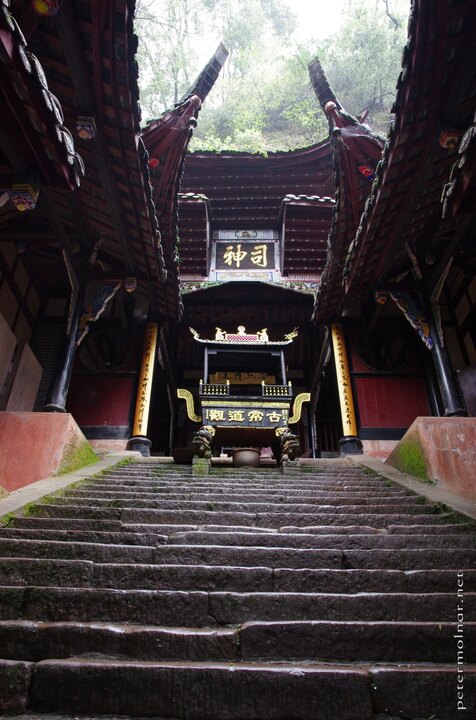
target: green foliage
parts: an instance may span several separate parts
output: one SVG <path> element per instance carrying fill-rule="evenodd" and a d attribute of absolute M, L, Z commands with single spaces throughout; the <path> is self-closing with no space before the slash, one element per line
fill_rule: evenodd
<path fill-rule="evenodd" d="M 11 524 L 12 524 L 15 518 L 15 513 L 11 512 L 10 512 L 0 517 L 0 527 L 7 527 Z"/>
<path fill-rule="evenodd" d="M 336 36 L 326 39 L 321 43 L 317 53 L 325 70 L 331 85 L 348 112 L 357 116 L 365 109 L 370 112 L 368 121 L 375 130 L 386 133 L 389 120 L 390 109 L 393 102 L 397 77 L 400 70 L 402 48 L 406 41 L 406 31 L 402 3 L 397 18 L 397 25 L 385 12 L 385 2 L 374 3 L 363 0 L 355 0 L 350 4 L 341 28 Z"/>
<path fill-rule="evenodd" d="M 71 449 L 72 450 L 66 454 L 61 466 L 56 474 L 61 475 L 66 474 L 83 467 L 93 464 L 98 461 L 98 457 L 94 452 L 89 443 L 86 441 Z"/>
<path fill-rule="evenodd" d="M 296 39 L 296 18 L 289 0 L 153 0 L 140 0 L 135 25 L 140 38 L 138 59 L 140 68 L 141 103 L 148 117 L 156 117 L 175 103 L 185 94 L 204 63 L 197 67 L 197 56 L 204 42 L 214 36 L 223 41 L 230 54 L 215 86 L 204 104 L 190 148 L 212 151 L 232 150 L 264 153 L 310 145 L 324 139 L 328 132 L 327 122 L 320 108 L 310 83 L 307 66 L 314 57 L 319 57 L 335 93 L 348 112 L 358 116 L 365 108 L 370 112 L 368 121 L 376 131 L 386 133 L 401 61 L 401 51 L 406 39 L 405 22 L 410 0 L 348 0 L 340 29 L 330 37 L 300 42 Z"/>
<path fill-rule="evenodd" d="M 392 463 L 401 471 L 419 478 L 428 482 L 428 477 L 425 460 L 422 449 L 419 443 L 413 440 L 405 440 L 398 445 L 395 451 L 395 462 Z"/>

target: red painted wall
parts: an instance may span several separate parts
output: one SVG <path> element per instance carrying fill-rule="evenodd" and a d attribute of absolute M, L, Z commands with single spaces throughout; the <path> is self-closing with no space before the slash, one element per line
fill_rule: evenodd
<path fill-rule="evenodd" d="M 376 376 L 354 378 L 354 386 L 356 391 L 361 427 L 385 427 L 390 428 L 409 427 L 417 416 L 427 416 L 431 414 L 427 400 L 423 379 L 419 377 L 392 376 L 386 377 Z"/>
<path fill-rule="evenodd" d="M 358 352 L 359 340 L 365 329 L 360 323 L 346 328 L 346 334 L 353 386 L 355 393 L 355 403 L 358 409 L 359 423 L 361 428 L 408 428 L 417 417 L 431 415 L 421 364 L 418 339 L 410 330 L 389 321 L 388 328 L 400 336 L 408 351 L 408 357 L 406 363 L 393 372 L 383 372 L 372 368 L 363 361 Z"/>
<path fill-rule="evenodd" d="M 73 416 L 77 423 L 81 426 L 124 426 L 129 424 L 131 404 L 134 403 L 136 379 L 136 374 L 121 374 L 112 375 L 72 375 L 68 398 L 67 409 Z"/>

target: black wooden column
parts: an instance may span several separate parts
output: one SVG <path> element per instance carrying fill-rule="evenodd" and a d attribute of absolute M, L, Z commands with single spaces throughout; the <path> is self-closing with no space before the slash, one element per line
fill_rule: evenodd
<path fill-rule="evenodd" d="M 44 412 L 66 412 L 65 408 L 76 350 L 76 338 L 79 322 L 84 305 L 85 287 L 83 284 L 78 292 L 72 313 L 70 331 L 66 338 L 54 383 L 49 395 L 48 401 L 44 408 Z"/>
<path fill-rule="evenodd" d="M 431 303 L 425 300 L 425 312 L 427 316 L 433 345 L 431 352 L 435 369 L 437 381 L 440 392 L 444 410 L 444 416 L 448 417 L 455 416 L 464 416 L 467 414 L 463 406 L 452 366 L 446 348 L 442 347 Z"/>

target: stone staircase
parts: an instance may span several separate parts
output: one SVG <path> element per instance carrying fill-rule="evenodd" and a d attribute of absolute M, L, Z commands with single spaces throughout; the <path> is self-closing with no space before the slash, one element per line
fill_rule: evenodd
<path fill-rule="evenodd" d="M 283 476 L 277 469 L 241 470 L 214 467 L 208 477 L 194 477 L 190 468 L 147 462 L 118 467 L 31 507 L 0 530 L 0 669 L 0 713 L 35 718 L 54 712 L 60 718 L 103 715 L 201 720 L 370 720 L 388 718 L 475 719 L 476 713 L 476 607 L 476 525 L 344 460 L 318 462 L 297 475 Z M 458 644 L 461 640 L 463 665 L 457 668 Z"/>

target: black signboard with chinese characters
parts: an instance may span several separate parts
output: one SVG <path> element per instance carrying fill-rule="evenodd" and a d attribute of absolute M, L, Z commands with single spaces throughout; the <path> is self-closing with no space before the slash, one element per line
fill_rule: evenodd
<path fill-rule="evenodd" d="M 216 269 L 221 270 L 250 270 L 275 269 L 275 242 L 224 242 L 220 241 L 216 243 Z"/>
<path fill-rule="evenodd" d="M 202 401 L 202 420 L 205 425 L 217 425 L 221 427 L 242 427 L 269 428 L 286 427 L 289 417 L 289 402 L 262 402 L 230 401 Z"/>

